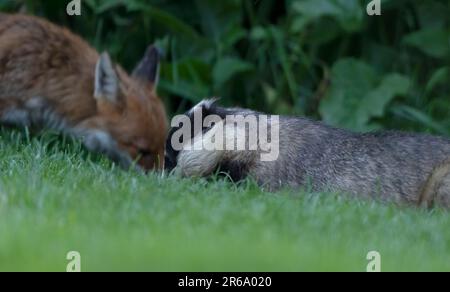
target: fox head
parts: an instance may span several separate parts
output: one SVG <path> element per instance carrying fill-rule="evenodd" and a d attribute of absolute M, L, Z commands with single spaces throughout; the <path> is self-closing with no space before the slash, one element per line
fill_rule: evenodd
<path fill-rule="evenodd" d="M 107 53 L 101 54 L 96 65 L 95 74 L 95 90 L 94 95 L 97 106 L 97 115 L 89 121 L 86 128 L 100 130 L 105 139 L 97 139 L 93 148 L 98 147 L 100 152 L 105 153 L 125 167 L 129 167 L 134 160 L 143 170 L 159 169 L 163 167 L 164 155 L 164 147 L 167 125 L 166 116 L 163 105 L 156 93 L 156 88 L 158 80 L 159 62 L 160 57 L 159 52 L 155 47 L 150 46 L 144 57 L 130 76 L 119 66 L 114 65 Z"/>

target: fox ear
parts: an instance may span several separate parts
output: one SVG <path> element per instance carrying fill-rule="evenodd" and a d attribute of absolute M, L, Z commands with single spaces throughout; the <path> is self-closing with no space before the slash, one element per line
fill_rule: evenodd
<path fill-rule="evenodd" d="M 152 45 L 147 49 L 144 57 L 136 67 L 133 72 L 132 76 L 145 82 L 150 82 L 156 89 L 159 79 L 159 72 L 161 53 L 159 49 Z"/>
<path fill-rule="evenodd" d="M 117 74 L 114 68 L 110 57 L 108 53 L 104 52 L 100 57 L 98 61 L 96 66 L 95 77 L 95 88 L 94 97 L 99 100 L 105 99 L 110 102 L 114 103 L 118 103 L 118 93 L 119 83 Z"/>

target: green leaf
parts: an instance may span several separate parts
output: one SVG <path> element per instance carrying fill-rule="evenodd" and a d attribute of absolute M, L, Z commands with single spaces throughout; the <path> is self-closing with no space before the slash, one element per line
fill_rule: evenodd
<path fill-rule="evenodd" d="M 258 41 L 266 39 L 269 35 L 269 34 L 265 28 L 258 26 L 256 27 L 254 27 L 250 32 L 250 37 L 253 41 L 254 40 Z"/>
<path fill-rule="evenodd" d="M 416 48 L 428 55 L 437 58 L 445 58 L 450 56 L 450 34 L 447 30 L 436 28 L 438 29 L 423 29 L 419 31 L 412 33 L 408 35 L 403 38 L 403 42 L 408 45 Z"/>
<path fill-rule="evenodd" d="M 116 8 L 124 5 L 124 1 L 122 0 L 112 0 L 105 2 L 100 5 L 96 6 L 98 7 L 93 7 L 96 14 L 100 14 L 110 10 L 116 9 Z M 89 6 L 92 8 L 92 5 Z"/>
<path fill-rule="evenodd" d="M 335 64 L 332 69 L 332 86 L 328 95 L 321 103 L 319 110 L 322 117 L 325 122 L 331 125 L 340 126 L 344 126 L 351 128 L 355 128 L 355 122 L 351 120 L 354 115 L 354 112 L 363 97 L 376 85 L 376 75 L 373 69 L 366 64 L 355 59 L 343 59 Z"/>
<path fill-rule="evenodd" d="M 392 100 L 396 96 L 407 94 L 408 90 L 411 85 L 410 80 L 402 75 L 393 73 L 385 76 L 379 86 L 367 94 L 358 107 L 355 116 L 358 118 L 357 125 L 363 127 L 369 123 L 371 117 L 382 117 L 385 112 L 385 108 Z"/>
<path fill-rule="evenodd" d="M 436 132 L 443 135 L 449 135 L 449 131 L 444 127 L 437 122 L 429 115 L 417 109 L 404 105 L 393 107 L 393 111 L 398 115 L 423 125 L 424 126 L 435 131 Z"/>
<path fill-rule="evenodd" d="M 158 86 L 162 90 L 164 90 L 172 94 L 180 96 L 194 103 L 196 103 L 200 101 L 208 95 L 208 88 L 204 87 L 201 87 L 197 85 L 194 86 L 191 82 L 180 81 L 175 84 L 166 80 L 161 79 Z"/>
<path fill-rule="evenodd" d="M 145 14 L 146 16 L 151 17 L 155 21 L 160 23 L 164 25 L 168 28 L 178 33 L 182 34 L 191 38 L 197 41 L 207 42 L 201 38 L 195 30 L 189 25 L 170 13 L 163 10 L 147 4 L 141 3 L 136 1 L 132 1 L 128 0 L 127 5 L 128 11 L 133 12 L 140 12 Z"/>
<path fill-rule="evenodd" d="M 325 122 L 332 125 L 343 127 L 359 131 L 366 131 L 374 128 L 370 123 L 371 118 L 383 116 L 386 106 L 395 96 L 406 94 L 410 86 L 410 81 L 401 75 L 397 74 L 390 74 L 380 79 L 372 67 L 363 62 L 352 59 L 344 59 L 336 63 L 332 69 L 332 84 L 331 89 L 328 95 L 320 104 L 320 112 Z"/>
<path fill-rule="evenodd" d="M 306 26 L 310 23 L 311 19 L 310 19 L 307 17 L 303 16 L 299 16 L 295 18 L 294 19 L 291 25 L 290 30 L 294 33 L 298 33 L 304 30 Z"/>
<path fill-rule="evenodd" d="M 246 36 L 246 32 L 243 29 L 236 27 L 227 32 L 222 35 L 220 46 L 223 50 L 228 50 L 232 48 L 235 44 L 241 40 Z"/>
<path fill-rule="evenodd" d="M 445 83 L 450 83 L 450 67 L 444 67 L 435 71 L 432 76 L 428 82 L 426 86 L 426 92 L 427 94 L 431 92 L 437 85 Z"/>
<path fill-rule="evenodd" d="M 292 4 L 292 9 L 303 16 L 308 20 L 315 20 L 325 16 L 329 16 L 337 20 L 343 29 L 350 32 L 358 31 L 362 26 L 364 19 L 364 12 L 366 11 L 359 0 L 306 0 L 304 1 L 297 1 Z M 305 20 L 300 20 L 300 22 L 295 24 L 294 30 L 305 26 Z"/>
<path fill-rule="evenodd" d="M 161 63 L 161 79 L 159 84 L 159 88 L 168 92 L 169 93 L 182 97 L 193 102 L 197 102 L 202 99 L 208 96 L 211 90 L 211 78 L 210 74 L 211 70 L 211 66 L 198 58 L 184 58 L 176 62 L 168 63 Z"/>
<path fill-rule="evenodd" d="M 214 67 L 213 72 L 213 79 L 215 88 L 219 88 L 236 75 L 244 72 L 253 70 L 253 65 L 249 63 L 236 58 L 227 57 L 218 61 Z"/>
<path fill-rule="evenodd" d="M 273 39 L 275 43 L 276 51 L 276 55 L 282 67 L 285 79 L 286 79 L 290 93 L 292 101 L 295 102 L 298 92 L 298 88 L 295 79 L 294 74 L 291 67 L 291 62 L 289 62 L 288 55 L 285 45 L 286 38 L 284 33 L 279 29 L 273 26 L 270 29 Z"/>
<path fill-rule="evenodd" d="M 294 2 L 292 7 L 294 10 L 311 18 L 317 18 L 321 17 L 325 15 L 340 15 L 342 12 L 341 8 L 337 5 L 336 5 L 335 1 L 323 0 L 309 0 L 305 1 L 300 1 Z"/>

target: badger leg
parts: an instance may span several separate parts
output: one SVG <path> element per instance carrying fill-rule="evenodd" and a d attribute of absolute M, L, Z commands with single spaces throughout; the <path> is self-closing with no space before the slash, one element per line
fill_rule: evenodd
<path fill-rule="evenodd" d="M 419 206 L 429 208 L 433 207 L 435 205 L 441 207 L 450 208 L 450 160 L 449 158 L 435 167 L 429 176 L 421 191 L 418 202 Z"/>

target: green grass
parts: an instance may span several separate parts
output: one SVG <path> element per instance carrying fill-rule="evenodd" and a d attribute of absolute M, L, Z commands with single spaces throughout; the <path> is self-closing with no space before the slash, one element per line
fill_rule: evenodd
<path fill-rule="evenodd" d="M 104 159 L 92 157 L 76 142 L 62 140 L 49 134 L 29 137 L 26 133 L 0 129 L 0 271 L 65 271 L 67 263 L 66 254 L 73 250 L 81 252 L 82 271 L 330 271 L 365 271 L 367 251 L 376 250 L 382 254 L 382 271 L 413 271 L 450 270 L 450 243 L 449 214 L 438 210 L 431 212 L 346 199 L 328 194 L 310 194 L 287 191 L 275 194 L 261 192 L 251 182 L 238 186 L 219 180 L 211 182 L 180 179 L 174 177 L 162 178 L 155 174 L 147 176 L 124 172 L 115 168 Z"/>

